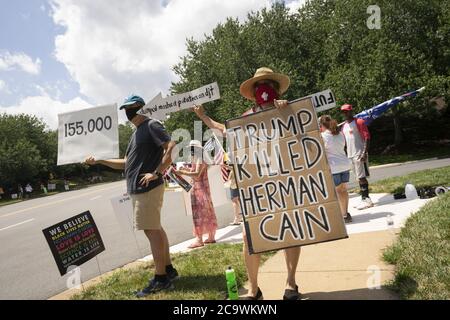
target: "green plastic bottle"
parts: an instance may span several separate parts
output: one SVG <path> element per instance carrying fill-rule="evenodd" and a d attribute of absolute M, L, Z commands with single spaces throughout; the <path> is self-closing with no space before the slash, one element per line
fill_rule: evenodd
<path fill-rule="evenodd" d="M 233 270 L 231 266 L 226 270 L 226 277 L 227 285 L 229 300 L 238 300 L 239 298 L 238 291 L 234 269 Z"/>

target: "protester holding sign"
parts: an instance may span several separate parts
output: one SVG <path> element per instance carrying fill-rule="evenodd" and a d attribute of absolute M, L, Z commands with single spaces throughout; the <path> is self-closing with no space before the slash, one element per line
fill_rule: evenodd
<path fill-rule="evenodd" d="M 161 225 L 160 213 L 163 203 L 164 191 L 163 174 L 164 170 L 169 167 L 172 161 L 171 154 L 175 144 L 171 139 L 164 127 L 159 121 L 151 119 L 136 113 L 146 104 L 140 96 L 132 95 L 125 99 L 120 109 L 125 109 L 128 120 L 134 124 L 136 128 L 131 137 L 124 159 L 96 160 L 92 157 L 86 159 L 86 164 L 93 165 L 99 163 L 120 170 L 124 169 L 127 182 L 127 192 L 131 195 L 133 207 L 134 224 L 136 230 L 143 230 L 149 240 L 155 265 L 155 275 L 147 287 L 136 293 L 137 297 L 141 297 L 164 290 L 173 289 L 172 280 L 178 277 L 178 272 L 172 267 L 169 251 L 169 245 L 166 233 Z"/>
<path fill-rule="evenodd" d="M 287 100 L 278 100 L 281 95 L 286 92 L 290 84 L 290 80 L 288 76 L 273 72 L 270 68 L 262 67 L 257 70 L 253 77 L 243 82 L 240 87 L 240 92 L 243 97 L 255 102 L 255 105 L 249 110 L 242 115 L 249 115 L 272 107 L 283 108 L 288 104 Z M 262 299 L 262 293 L 257 282 L 261 254 L 249 254 L 249 246 L 245 228 L 243 228 L 243 233 L 244 245 L 243 252 L 250 284 L 249 289 L 248 296 L 243 298 L 246 300 L 257 300 Z M 300 297 L 295 279 L 295 275 L 300 254 L 300 247 L 294 247 L 292 248 L 284 249 L 286 265 L 288 273 L 285 292 L 283 299 L 288 300 L 298 300 Z M 199 117 L 209 128 L 218 130 L 225 135 L 226 131 L 225 125 L 217 122 L 208 117 L 201 106 L 198 106 L 193 109 Z M 238 189 L 235 189 L 234 196 L 239 197 Z"/>
<path fill-rule="evenodd" d="M 321 133 L 325 145 L 325 149 L 333 178 L 342 214 L 346 223 L 352 222 L 352 218 L 348 210 L 348 205 L 349 199 L 346 182 L 349 182 L 351 162 L 348 158 L 345 152 L 345 139 L 343 134 L 340 130 L 336 121 L 328 115 L 324 115 L 319 118 Z"/>
<path fill-rule="evenodd" d="M 370 137 L 370 134 L 364 120 L 355 118 L 353 114 L 353 107 L 349 104 L 345 104 L 340 108 L 346 119 L 342 129 L 346 142 L 347 148 L 347 156 L 351 159 L 355 176 L 359 179 L 359 183 L 362 200 L 360 204 L 355 207 L 359 210 L 362 210 L 374 206 L 369 196 L 369 186 L 367 177 L 370 177 L 368 159 L 368 153 Z"/>
<path fill-rule="evenodd" d="M 217 228 L 217 221 L 214 208 L 211 197 L 210 188 L 207 169 L 208 169 L 208 165 L 203 162 L 203 149 L 200 141 L 192 140 L 189 145 L 191 148 L 191 156 L 192 162 L 189 170 L 183 169 L 174 171 L 178 174 L 187 176 L 193 178 L 193 189 L 191 192 L 192 213 L 194 226 L 193 233 L 197 240 L 188 247 L 190 248 L 196 248 L 201 247 L 205 244 L 216 243 L 215 236 Z M 207 239 L 203 242 L 203 235 L 205 234 L 209 235 Z"/>

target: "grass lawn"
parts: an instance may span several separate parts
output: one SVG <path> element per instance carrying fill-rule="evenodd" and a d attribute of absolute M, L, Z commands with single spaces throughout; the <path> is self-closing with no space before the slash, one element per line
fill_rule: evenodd
<path fill-rule="evenodd" d="M 242 254 L 242 244 L 214 244 L 187 253 L 173 254 L 173 264 L 180 274 L 180 278 L 174 282 L 176 288 L 172 291 L 147 296 L 147 299 L 162 300 L 224 300 L 227 296 L 227 292 L 225 276 L 225 271 L 228 266 L 232 266 L 236 274 L 238 286 L 241 287 L 248 280 Z M 98 284 L 88 288 L 83 292 L 71 298 L 77 300 L 89 300 L 93 299 L 112 300 L 121 300 L 136 299 L 133 292 L 146 286 L 149 278 L 153 273 L 153 262 L 144 266 L 140 266 L 133 269 L 116 271 L 109 277 L 103 280 Z M 268 259 L 273 253 L 262 255 L 262 262 Z"/>
<path fill-rule="evenodd" d="M 369 164 L 372 166 L 394 163 L 403 163 L 403 162 L 420 160 L 433 158 L 437 157 L 438 158 L 446 158 L 450 157 L 450 147 L 437 147 L 430 150 L 415 150 L 414 153 L 408 152 L 410 153 L 404 153 L 392 155 L 371 155 L 369 152 Z"/>
<path fill-rule="evenodd" d="M 417 189 L 421 187 L 444 185 L 446 186 L 450 185 L 450 166 L 435 169 L 431 169 L 420 171 L 407 175 L 399 177 L 394 177 L 378 181 L 374 183 L 370 183 L 370 193 L 391 193 L 404 192 L 405 185 L 409 182 L 413 184 Z"/>
<path fill-rule="evenodd" d="M 408 219 L 397 240 L 393 245 L 385 250 L 383 256 L 384 260 L 396 266 L 395 278 L 391 286 L 396 291 L 405 299 L 418 299 L 422 300 L 437 299 L 450 299 L 450 193 L 447 193 L 430 202 L 414 215 Z"/>

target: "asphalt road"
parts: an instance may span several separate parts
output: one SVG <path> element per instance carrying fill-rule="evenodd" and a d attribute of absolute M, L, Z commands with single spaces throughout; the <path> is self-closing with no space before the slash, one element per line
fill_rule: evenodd
<path fill-rule="evenodd" d="M 42 232 L 45 228 L 77 214 L 90 210 L 99 229 L 105 244 L 106 250 L 82 266 L 81 271 L 82 282 L 109 271 L 150 253 L 148 243 L 142 232 L 136 234 L 125 232 L 114 215 L 110 199 L 122 195 L 125 191 L 124 181 L 100 185 L 81 190 L 62 193 L 52 196 L 27 201 L 0 208 L 0 299 L 46 299 L 65 290 L 68 275 L 61 277 Z M 162 216 L 162 222 L 167 232 L 170 244 L 173 245 L 192 238 L 192 217 L 186 215 L 180 207 L 183 203 L 181 192 L 166 192 Z M 371 169 L 371 182 L 391 176 L 397 176 L 425 169 L 450 166 L 450 158 Z M 216 208 L 219 226 L 223 227 L 232 220 L 231 203 Z"/>

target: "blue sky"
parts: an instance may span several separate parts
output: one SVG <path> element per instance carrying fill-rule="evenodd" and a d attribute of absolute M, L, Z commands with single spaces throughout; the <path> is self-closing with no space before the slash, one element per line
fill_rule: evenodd
<path fill-rule="evenodd" d="M 54 42 L 56 35 L 65 32 L 63 27 L 55 25 L 50 14 L 50 6 L 47 1 L 39 0 L 0 0 L 1 11 L 0 16 L 1 25 L 0 34 L 0 53 L 7 51 L 12 54 L 23 53 L 31 57 L 33 61 L 41 59 L 41 71 L 37 74 L 31 74 L 15 69 L 0 72 L 0 79 L 4 81 L 8 88 L 8 92 L 0 92 L 0 106 L 14 105 L 27 96 L 38 95 L 42 93 L 38 86 L 46 90 L 49 95 L 62 101 L 67 101 L 79 95 L 79 85 L 73 81 L 66 67 L 55 59 L 54 54 L 55 46 Z"/>
<path fill-rule="evenodd" d="M 178 80 L 171 69 L 185 53 L 185 38 L 201 39 L 219 23 L 231 16 L 244 20 L 249 12 L 269 7 L 274 0 L 113 0 L 0 0 L 0 113 L 5 112 L 12 114 L 25 113 L 38 116 L 53 130 L 57 124 L 57 114 L 96 105 L 121 102 L 125 96 L 133 92 L 141 94 L 147 101 L 159 93 L 167 94 L 171 81 Z M 287 4 L 293 11 L 306 0 L 288 0 Z"/>

